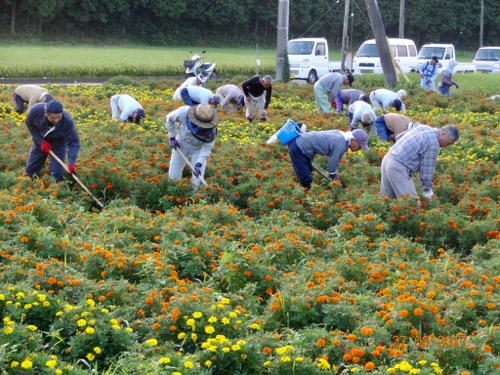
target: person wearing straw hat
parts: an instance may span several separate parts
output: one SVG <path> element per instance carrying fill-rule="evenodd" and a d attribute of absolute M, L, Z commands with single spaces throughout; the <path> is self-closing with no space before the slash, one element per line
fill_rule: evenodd
<path fill-rule="evenodd" d="M 32 179 L 36 177 L 43 167 L 48 155 L 52 150 L 59 159 L 64 160 L 67 153 L 68 159 L 68 169 L 72 175 L 75 171 L 75 166 L 80 147 L 79 137 L 76 128 L 72 119 L 68 112 L 64 111 L 61 103 L 53 100 L 46 103 L 38 103 L 31 108 L 26 119 L 26 125 L 32 137 L 32 143 L 26 167 L 26 174 Z M 52 157 L 50 159 L 50 174 L 54 176 L 56 182 L 62 181 L 64 172 L 63 166 Z"/>
<path fill-rule="evenodd" d="M 396 111 L 405 112 L 405 106 L 402 100 L 407 97 L 406 90 L 400 90 L 396 93 L 390 90 L 384 88 L 380 88 L 372 91 L 369 96 L 370 96 L 370 100 L 373 106 L 373 110 L 376 111 L 381 110 L 387 113 L 393 107 Z"/>
<path fill-rule="evenodd" d="M 338 166 L 343 155 L 349 149 L 353 151 L 363 150 L 364 152 L 368 151 L 368 134 L 364 131 L 360 129 L 355 129 L 357 130 L 345 132 L 338 130 L 314 131 L 302 133 L 288 143 L 288 150 L 292 164 L 302 187 L 310 189 L 312 181 L 312 162 L 316 154 L 328 156 L 327 171 L 332 181 L 339 179 L 337 172 Z"/>
<path fill-rule="evenodd" d="M 182 172 L 186 164 L 183 155 L 191 158 L 191 163 L 194 167 L 192 178 L 193 185 L 197 187 L 203 179 L 207 160 L 215 143 L 217 131 L 216 127 L 219 121 L 219 117 L 215 109 L 209 104 L 199 104 L 192 106 L 183 106 L 169 113 L 166 117 L 166 126 L 169 137 L 169 146 L 173 149 L 170 162 L 169 173 L 169 177 L 173 180 L 178 180 L 182 178 Z"/>
<path fill-rule="evenodd" d="M 49 94 L 48 94 L 47 90 L 37 85 L 26 84 L 16 87 L 13 94 L 13 99 L 15 103 L 15 110 L 18 114 L 22 114 L 26 110 L 25 106 L 27 103 L 27 111 L 29 112 L 34 105 L 38 103 L 46 103 L 54 98 Z"/>
<path fill-rule="evenodd" d="M 134 122 L 139 125 L 141 120 L 145 117 L 145 113 L 143 108 L 141 104 L 135 99 L 131 96 L 127 94 L 119 94 L 111 97 L 110 101 L 110 105 L 112 113 L 112 119 L 118 120 L 122 122 Z"/>
<path fill-rule="evenodd" d="M 182 89 L 186 87 L 195 86 L 202 86 L 205 84 L 207 77 L 201 73 L 196 76 L 187 78 L 175 91 L 173 97 L 174 100 L 178 100 L 182 99 L 181 92 Z"/>

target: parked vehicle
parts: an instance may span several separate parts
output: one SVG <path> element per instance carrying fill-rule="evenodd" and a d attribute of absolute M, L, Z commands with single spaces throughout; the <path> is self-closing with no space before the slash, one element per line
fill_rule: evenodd
<path fill-rule="evenodd" d="M 341 66 L 340 62 L 329 61 L 329 52 L 328 43 L 325 38 L 302 38 L 298 39 L 293 39 L 288 41 L 287 50 L 289 63 L 290 67 L 291 79 L 304 79 L 313 84 L 322 76 L 333 71 L 340 71 Z"/>
<path fill-rule="evenodd" d="M 421 47 L 418 56 L 418 63 L 419 67 L 422 63 L 429 61 L 434 55 L 438 58 L 438 62 L 437 67 L 439 73 L 443 70 L 447 68 L 449 61 L 454 60 L 456 61 L 456 53 L 454 45 L 452 44 L 427 43 Z M 454 72 L 458 73 L 475 72 L 475 66 L 471 63 L 459 63 L 454 67 Z"/>
<path fill-rule="evenodd" d="M 500 73 L 500 47 L 480 47 L 476 53 L 474 58 L 473 63 L 477 71 L 484 73 Z"/>
<path fill-rule="evenodd" d="M 353 74 L 364 74 L 368 73 L 381 74 L 383 73 L 382 67 L 375 39 L 371 39 L 362 43 L 357 52 L 353 60 Z M 394 59 L 399 65 L 405 73 L 416 72 L 418 68 L 417 53 L 417 49 L 415 44 L 411 39 L 389 38 L 389 43 Z"/>
<path fill-rule="evenodd" d="M 215 78 L 217 73 L 216 70 L 216 63 L 207 62 L 203 63 L 200 61 L 204 58 L 202 56 L 195 54 L 193 56 L 192 51 L 190 51 L 191 57 L 189 60 L 184 60 L 184 67 L 186 68 L 186 72 L 185 77 L 187 78 L 196 76 L 201 73 L 208 78 Z M 202 54 L 206 53 L 206 49 L 201 52 Z"/>

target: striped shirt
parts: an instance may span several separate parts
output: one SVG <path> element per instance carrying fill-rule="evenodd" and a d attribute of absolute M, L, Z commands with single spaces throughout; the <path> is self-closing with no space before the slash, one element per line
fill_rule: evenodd
<path fill-rule="evenodd" d="M 440 148 L 438 140 L 438 134 L 439 130 L 425 125 L 421 125 L 401 134 L 397 142 L 393 145 L 389 151 L 390 155 L 397 161 L 406 167 L 412 173 L 420 172 L 420 181 L 424 189 L 431 189 L 433 186 L 433 177 L 436 165 L 437 158 Z"/>

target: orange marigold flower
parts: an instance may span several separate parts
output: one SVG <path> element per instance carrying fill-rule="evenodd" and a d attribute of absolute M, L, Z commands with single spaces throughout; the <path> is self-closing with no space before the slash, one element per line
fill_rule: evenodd
<path fill-rule="evenodd" d="M 321 347 L 325 346 L 327 342 L 326 341 L 324 338 L 321 338 L 317 340 L 316 343 L 317 345 Z"/>
<path fill-rule="evenodd" d="M 268 355 L 271 354 L 272 351 L 271 348 L 267 347 L 264 347 L 262 350 L 263 353 Z"/>
<path fill-rule="evenodd" d="M 399 316 L 403 318 L 406 318 L 409 314 L 407 310 L 402 310 L 399 312 Z"/>
<path fill-rule="evenodd" d="M 422 309 L 418 307 L 419 308 L 415 308 L 413 312 L 414 315 L 416 316 L 420 316 L 424 314 L 424 313 L 423 309 Z"/>
<path fill-rule="evenodd" d="M 375 368 L 375 364 L 374 363 L 370 361 L 370 362 L 365 363 L 364 368 L 369 371 L 373 370 Z"/>

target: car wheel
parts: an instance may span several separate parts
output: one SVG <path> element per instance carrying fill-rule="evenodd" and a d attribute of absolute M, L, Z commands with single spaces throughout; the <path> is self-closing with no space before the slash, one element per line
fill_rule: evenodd
<path fill-rule="evenodd" d="M 318 79 L 317 74 L 315 70 L 311 70 L 308 75 L 307 81 L 309 82 L 307 83 L 314 84 Z"/>

